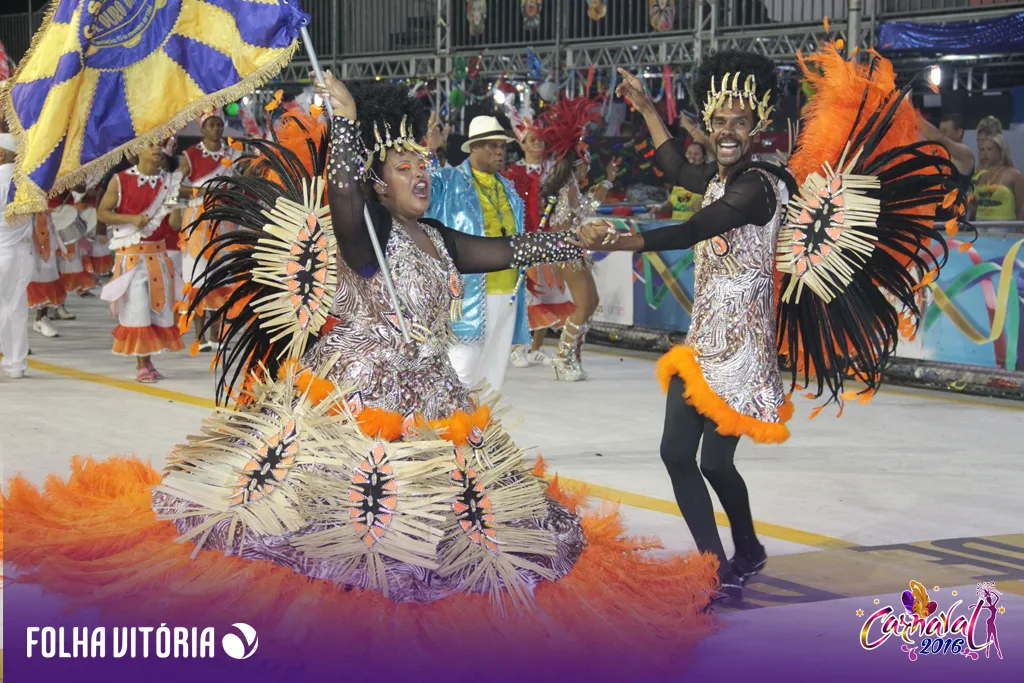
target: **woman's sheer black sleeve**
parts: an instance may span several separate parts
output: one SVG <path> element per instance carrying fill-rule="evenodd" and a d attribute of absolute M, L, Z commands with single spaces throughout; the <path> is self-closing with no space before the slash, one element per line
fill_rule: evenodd
<path fill-rule="evenodd" d="M 328 161 L 328 197 L 334 232 L 343 258 L 350 268 L 367 278 L 375 272 L 378 264 L 364 217 L 364 200 L 360 185 L 360 174 L 364 163 L 360 154 L 361 144 L 357 124 L 340 115 L 332 118 L 330 157 Z M 388 222 L 375 220 L 374 225 L 382 245 L 386 243 L 383 233 L 390 227 Z"/>
<path fill-rule="evenodd" d="M 484 237 L 465 234 L 430 220 L 430 225 L 438 229 L 444 241 L 446 248 L 460 273 L 469 274 L 496 272 L 513 268 L 526 268 L 544 263 L 567 262 L 582 259 L 582 250 L 566 241 L 571 233 L 567 231 L 550 233 L 542 232 L 519 234 L 508 237 Z"/>
<path fill-rule="evenodd" d="M 771 220 L 777 209 L 778 201 L 776 193 L 762 173 L 758 172 L 746 172 L 729 185 L 722 197 L 696 213 L 687 222 L 640 233 L 645 243 L 642 251 L 665 251 L 690 248 L 700 242 L 745 225 L 765 225 Z"/>
<path fill-rule="evenodd" d="M 717 172 L 717 163 L 713 162 L 701 165 L 689 163 L 676 147 L 671 139 L 659 146 L 656 152 L 656 162 L 661 169 L 674 184 L 680 186 L 693 193 L 702 194 L 706 191 L 708 184 Z"/>

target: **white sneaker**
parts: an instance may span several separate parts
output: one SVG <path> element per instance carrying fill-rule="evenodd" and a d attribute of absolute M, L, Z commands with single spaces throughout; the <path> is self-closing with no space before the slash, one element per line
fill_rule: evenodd
<path fill-rule="evenodd" d="M 7 376 L 11 379 L 21 379 L 25 377 L 25 370 L 15 370 L 7 372 Z"/>
<path fill-rule="evenodd" d="M 510 360 L 513 366 L 520 368 L 528 368 L 531 364 L 527 354 L 527 347 L 521 345 L 515 347 L 511 353 Z"/>
<path fill-rule="evenodd" d="M 33 330 L 48 338 L 58 337 L 59 335 L 56 329 L 52 326 L 48 320 L 44 317 L 35 321 L 33 325 Z"/>
<path fill-rule="evenodd" d="M 66 308 L 64 304 L 56 308 L 51 308 L 49 312 L 49 316 L 51 320 L 76 320 L 76 315 L 70 312 Z"/>
<path fill-rule="evenodd" d="M 547 365 L 551 365 L 551 359 L 539 350 L 531 350 L 526 354 L 526 358 L 532 363 L 542 364 Z"/>

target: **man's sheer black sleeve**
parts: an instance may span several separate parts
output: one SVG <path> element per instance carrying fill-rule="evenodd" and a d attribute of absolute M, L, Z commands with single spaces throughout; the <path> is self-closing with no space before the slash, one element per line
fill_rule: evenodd
<path fill-rule="evenodd" d="M 765 225 L 772 219 L 777 208 L 776 192 L 762 173 L 752 171 L 743 174 L 729 185 L 721 198 L 696 213 L 687 222 L 640 233 L 645 243 L 642 251 L 665 251 L 691 248 L 698 243 L 745 225 Z"/>
<path fill-rule="evenodd" d="M 718 171 L 716 161 L 701 165 L 689 163 L 676 147 L 671 139 L 656 149 L 656 162 L 671 182 L 691 192 L 698 194 L 704 194 L 710 181 Z"/>

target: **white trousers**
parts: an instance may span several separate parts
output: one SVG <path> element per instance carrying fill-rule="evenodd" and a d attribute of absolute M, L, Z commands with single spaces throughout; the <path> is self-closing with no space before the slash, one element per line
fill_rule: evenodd
<path fill-rule="evenodd" d="M 26 358 L 29 347 L 29 338 L 28 334 L 29 316 L 27 289 L 33 274 L 34 259 L 32 245 L 27 241 L 0 247 L 0 350 L 4 354 L 0 364 L 6 373 L 24 371 L 27 367 Z"/>
<path fill-rule="evenodd" d="M 450 359 L 461 381 L 471 388 L 485 378 L 493 390 L 500 392 L 512 348 L 516 319 L 516 308 L 510 305 L 512 294 L 488 295 L 486 297 L 485 327 L 482 341 L 475 344 L 457 344 L 449 350 Z"/>

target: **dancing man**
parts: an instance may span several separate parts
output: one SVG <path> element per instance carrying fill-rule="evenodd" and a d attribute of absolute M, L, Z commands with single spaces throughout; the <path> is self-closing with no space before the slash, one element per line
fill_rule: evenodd
<path fill-rule="evenodd" d="M 767 123 L 776 83 L 774 65 L 766 56 L 728 50 L 705 61 L 698 76 L 696 92 L 708 98 L 703 115 L 718 162 L 694 167 L 680 154 L 639 80 L 626 72 L 618 91 L 642 113 L 653 136 L 659 163 L 670 181 L 705 196 L 703 208 L 686 223 L 619 238 L 613 244 L 602 244 L 614 238 L 589 225 L 579 232 L 585 247 L 599 250 L 662 251 L 695 247 L 695 287 L 692 319 L 685 346 L 676 347 L 659 363 L 659 376 L 669 384 L 661 456 L 669 473 L 678 505 L 699 549 L 718 556 L 721 586 L 715 598 L 729 603 L 742 598 L 742 584 L 764 567 L 767 557 L 754 529 L 746 484 L 734 464 L 735 449 L 742 434 L 761 442 L 783 442 L 789 434 L 783 423 L 793 413 L 784 389 L 777 359 L 774 296 L 775 245 L 785 206 L 776 178 L 761 168 L 745 172 L 727 184 L 730 174 L 751 159 L 757 135 Z M 729 561 L 718 533 L 712 502 L 703 478 L 710 482 L 728 516 L 736 553 Z M 754 83 L 752 93 L 731 92 L 736 73 L 740 84 Z M 695 458 L 701 448 L 700 467 Z"/>
<path fill-rule="evenodd" d="M 786 441 L 792 406 L 782 384 L 779 355 L 787 356 L 793 391 L 799 374 L 839 406 L 853 395 L 866 404 L 881 384 L 883 371 L 897 349 L 900 311 L 905 307 L 913 321 L 921 316 L 915 297 L 925 272 L 937 277 L 945 247 L 941 225 L 959 224 L 966 208 L 957 170 L 945 147 L 920 139 L 909 97 L 913 82 L 899 90 L 891 63 L 874 54 L 866 65 L 846 60 L 833 44 L 800 63 L 816 94 L 804 113 L 799 145 L 785 167 L 751 159 L 757 136 L 770 122 L 776 79 L 773 63 L 761 55 L 735 51 L 721 52 L 702 64 L 695 91 L 706 98 L 702 114 L 718 161 L 701 166 L 685 163 L 637 79 L 627 73 L 619 91 L 643 113 L 657 146 L 658 161 L 672 182 L 704 195 L 703 207 L 685 223 L 633 235 L 621 236 L 609 222 L 599 221 L 580 228 L 578 245 L 595 250 L 659 251 L 694 247 L 694 304 L 686 344 L 674 348 L 659 362 L 658 373 L 668 396 L 661 451 L 681 511 L 700 549 L 718 556 L 721 586 L 716 598 L 729 603 L 742 598 L 743 584 L 764 567 L 767 554 L 755 535 L 746 485 L 734 465 L 734 451 L 741 435 L 766 444 Z M 715 490 L 730 521 L 736 555 L 727 562 L 702 474 Z M 861 391 L 843 391 L 848 377 L 866 384 Z M 776 272 L 781 278 L 777 302 Z"/>
<path fill-rule="evenodd" d="M 498 174 L 505 170 L 506 148 L 513 140 L 494 117 L 480 116 L 471 120 L 468 139 L 461 148 L 470 157 L 456 169 L 433 166 L 430 205 L 427 216 L 467 234 L 492 237 L 509 236 L 524 233 L 524 206 L 511 181 Z M 462 302 L 462 320 L 453 324 L 453 331 L 460 340 L 450 351 L 451 359 L 461 381 L 471 387 L 485 379 L 496 392 L 501 389 L 513 345 L 527 344 L 531 340 L 528 328 L 525 296 L 521 290 L 524 278 L 516 268 L 497 272 L 465 275 L 465 295 Z M 426 143 L 432 153 L 444 144 L 446 136 L 432 116 Z"/>

